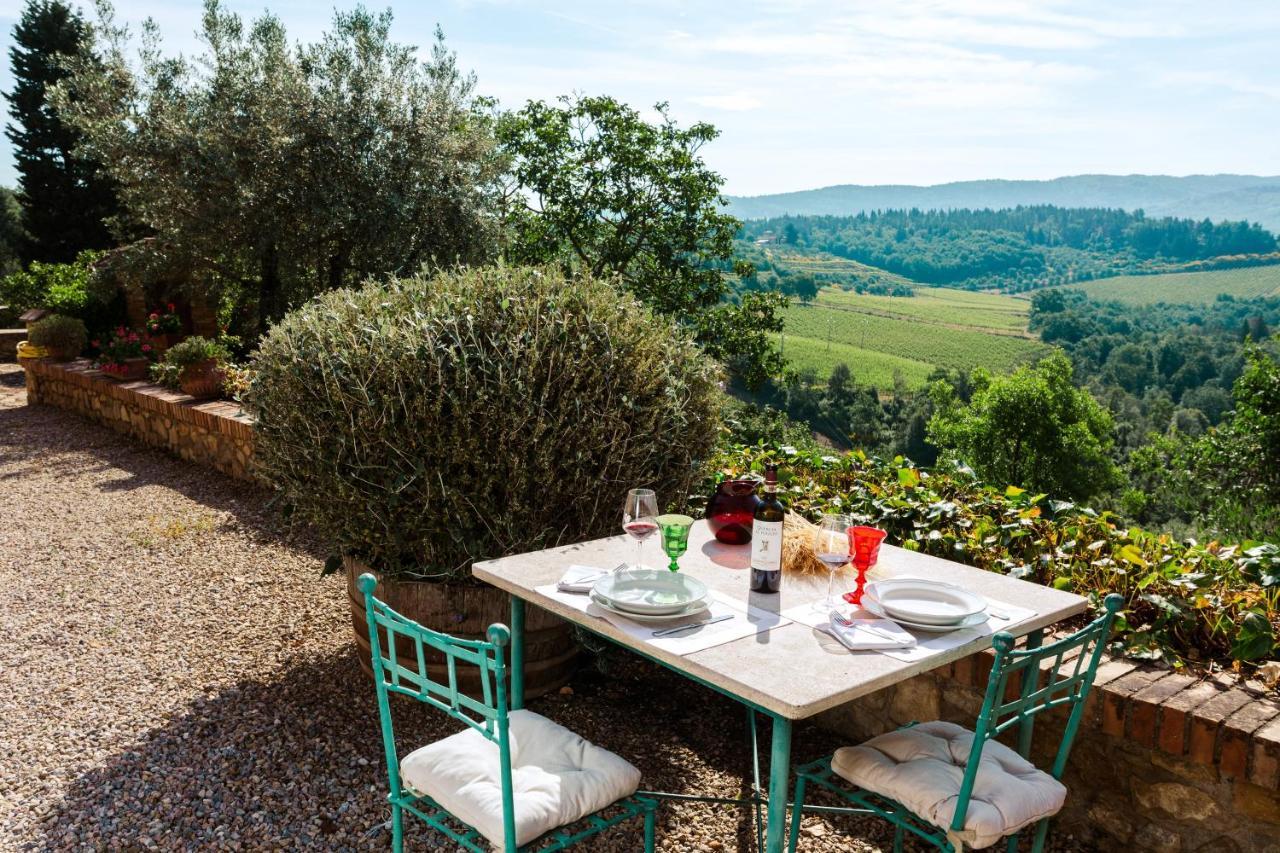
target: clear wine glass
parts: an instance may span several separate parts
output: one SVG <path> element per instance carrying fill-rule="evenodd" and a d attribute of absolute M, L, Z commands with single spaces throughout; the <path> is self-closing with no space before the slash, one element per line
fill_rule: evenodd
<path fill-rule="evenodd" d="M 828 586 L 825 600 L 817 606 L 828 613 L 837 607 L 834 595 L 834 579 L 838 571 L 850 561 L 849 551 L 850 545 L 848 531 L 853 522 L 849 515 L 835 514 L 824 514 L 813 534 L 812 544 L 814 553 L 829 569 Z"/>
<path fill-rule="evenodd" d="M 623 530 L 636 541 L 636 559 L 632 569 L 646 568 L 641 564 L 643 541 L 658 531 L 657 517 L 658 513 L 656 494 L 652 489 L 630 489 L 627 494 L 623 512 Z"/>

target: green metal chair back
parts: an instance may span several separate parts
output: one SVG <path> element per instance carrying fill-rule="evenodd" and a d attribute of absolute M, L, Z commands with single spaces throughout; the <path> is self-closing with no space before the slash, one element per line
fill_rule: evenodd
<path fill-rule="evenodd" d="M 1071 709 L 1050 773 L 1056 780 L 1061 778 L 1083 714 L 1085 703 L 1116 614 L 1123 606 L 1123 596 L 1112 593 L 1105 598 L 1103 614 L 1078 631 L 1047 645 L 1015 649 L 1015 636 L 1004 631 L 992 637 L 995 656 L 955 812 L 952 830 L 963 828 L 983 749 L 988 740 L 1018 725 L 1018 751 L 1024 758 L 1029 757 L 1033 734 L 1033 718 L 1042 712 L 1062 707 Z M 1069 661 L 1067 655 L 1077 650 L 1078 654 Z"/>
<path fill-rule="evenodd" d="M 416 699 L 468 725 L 499 747 L 502 797 L 505 820 L 505 850 L 517 850 L 514 821 L 510 817 L 514 811 L 508 714 L 507 673 L 504 650 L 510 643 L 510 631 L 502 624 L 491 625 L 487 632 L 488 641 L 463 640 L 425 627 L 402 615 L 374 596 L 377 579 L 367 572 L 358 578 L 357 586 L 364 596 L 380 720 L 393 802 L 403 796 L 389 697 L 393 693 Z M 458 661 L 478 668 L 482 698 L 472 698 L 458 688 Z M 427 662 L 428 650 L 443 654 L 448 681 L 443 683 L 431 678 Z M 405 667 L 398 658 L 398 646 L 412 651 L 413 668 Z M 387 640 L 384 651 L 381 636 L 383 632 Z"/>

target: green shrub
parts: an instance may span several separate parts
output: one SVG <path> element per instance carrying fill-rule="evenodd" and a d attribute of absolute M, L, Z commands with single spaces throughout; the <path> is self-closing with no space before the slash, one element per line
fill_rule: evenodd
<path fill-rule="evenodd" d="M 293 513 L 330 537 L 335 550 L 365 559 L 380 570 L 418 577 L 459 578 L 473 561 L 563 544 L 618 531 L 622 499 L 628 487 L 649 486 L 667 501 L 682 499 L 718 434 L 716 369 L 682 332 L 607 284 L 549 269 L 497 267 L 421 276 L 322 295 L 278 323 L 261 343 L 245 403 L 257 415 L 255 457 L 259 472 L 280 491 Z"/>
<path fill-rule="evenodd" d="M 211 359 L 220 364 L 224 364 L 229 361 L 231 356 L 228 347 L 221 342 L 200 336 L 191 336 L 169 348 L 165 351 L 160 361 L 150 366 L 150 377 L 154 382 L 177 391 L 180 387 L 181 373 L 185 368 Z"/>
<path fill-rule="evenodd" d="M 92 273 L 90 266 L 95 256 L 93 252 L 85 252 L 73 263 L 52 263 L 32 262 L 28 269 L 14 272 L 0 280 L 0 302 L 20 312 L 33 308 L 46 308 L 58 313 L 78 316 L 93 298 L 88 289 Z"/>
<path fill-rule="evenodd" d="M 1219 664 L 1244 668 L 1275 654 L 1280 630 L 1280 544 L 1247 541 L 1238 544 L 1179 542 L 1174 537 L 1120 525 L 1118 517 L 1009 487 L 1003 491 L 981 484 L 968 470 L 921 470 L 901 458 L 883 462 L 858 451 L 837 455 L 758 446 L 725 448 L 712 460 L 703 491 L 710 491 L 712 479 L 761 470 L 768 459 L 779 461 L 783 496 L 789 508 L 816 521 L 823 511 L 842 511 L 887 530 L 892 544 L 1086 595 L 1096 608 L 1108 592 L 1122 592 L 1128 602 L 1118 621 L 1120 649 L 1134 657 L 1165 660 L 1178 667 L 1194 661 L 1203 666 Z"/>
<path fill-rule="evenodd" d="M 30 344 L 52 350 L 57 350 L 70 357 L 76 357 L 85 347 L 88 340 L 88 333 L 84 322 L 76 318 L 55 314 L 51 314 L 32 324 L 27 332 Z"/>

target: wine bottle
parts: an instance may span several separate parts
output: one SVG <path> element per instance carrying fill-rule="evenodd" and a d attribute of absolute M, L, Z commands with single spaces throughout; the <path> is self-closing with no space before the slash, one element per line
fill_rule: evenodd
<path fill-rule="evenodd" d="M 780 588 L 782 569 L 782 551 L 785 508 L 777 495 L 777 466 L 771 463 L 766 469 L 762 498 L 753 515 L 750 587 L 752 592 L 777 593 Z"/>

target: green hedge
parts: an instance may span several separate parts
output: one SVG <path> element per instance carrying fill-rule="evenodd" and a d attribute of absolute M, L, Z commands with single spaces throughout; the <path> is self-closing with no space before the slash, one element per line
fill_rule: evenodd
<path fill-rule="evenodd" d="M 681 331 L 606 282 L 566 276 L 552 269 L 496 267 L 417 277 L 324 294 L 283 319 L 262 341 L 244 403 L 257 414 L 255 458 L 259 473 L 279 490 L 286 505 L 329 538 L 335 551 L 363 558 L 381 570 L 423 577 L 463 578 L 472 561 L 545 548 L 620 531 L 623 496 L 629 487 L 652 486 L 664 500 L 679 499 L 694 485 L 719 431 L 717 369 Z"/>
<path fill-rule="evenodd" d="M 1011 487 L 1003 491 L 980 484 L 966 469 L 925 472 L 900 458 L 884 462 L 857 451 L 836 455 L 761 446 L 724 448 L 711 461 L 707 492 L 713 479 L 761 470 L 769 458 L 782 462 L 783 497 L 792 509 L 815 520 L 824 511 L 842 511 L 889 530 L 889 543 L 1087 595 L 1095 608 L 1108 592 L 1122 592 L 1128 604 L 1119 621 L 1119 644 L 1128 655 L 1184 666 L 1189 662 L 1247 669 L 1277 654 L 1276 638 L 1280 635 L 1280 547 L 1273 543 L 1197 543 L 1124 526 L 1117 517 Z"/>

